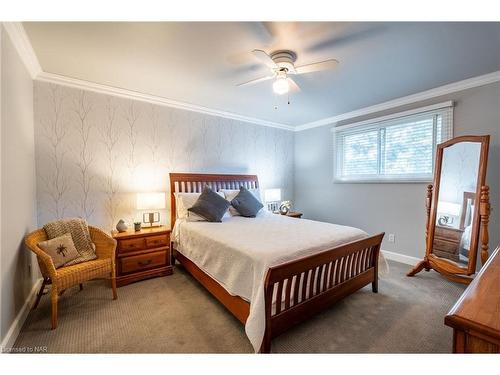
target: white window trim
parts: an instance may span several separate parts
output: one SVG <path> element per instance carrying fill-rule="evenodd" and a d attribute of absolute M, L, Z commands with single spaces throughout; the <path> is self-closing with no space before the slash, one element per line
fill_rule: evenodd
<path fill-rule="evenodd" d="M 399 183 L 423 183 L 432 182 L 433 177 L 428 175 L 420 176 L 416 174 L 391 176 L 389 175 L 378 175 L 371 177 L 366 176 L 342 178 L 338 177 L 337 170 L 339 161 L 338 158 L 336 134 L 345 130 L 358 127 L 362 130 L 366 130 L 371 127 L 378 128 L 380 122 L 383 122 L 413 115 L 421 114 L 442 109 L 450 109 L 447 134 L 450 140 L 453 136 L 453 117 L 454 101 L 447 101 L 440 103 L 414 109 L 383 116 L 362 121 L 334 127 L 330 130 L 333 134 L 333 182 L 336 183 Z M 435 154 L 436 150 L 433 150 L 433 175 L 434 171 Z M 448 140 L 444 138 L 443 142 Z"/>

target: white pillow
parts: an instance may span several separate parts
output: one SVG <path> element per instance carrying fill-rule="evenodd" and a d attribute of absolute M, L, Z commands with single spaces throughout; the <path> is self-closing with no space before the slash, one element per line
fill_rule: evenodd
<path fill-rule="evenodd" d="M 224 194 L 226 200 L 230 202 L 236 197 L 240 190 L 238 189 L 220 189 L 219 192 Z M 257 187 L 257 189 L 248 189 L 256 198 L 258 201 L 262 203 L 261 197 L 260 195 L 260 191 Z M 230 206 L 229 209 L 229 213 L 233 216 L 241 216 L 236 209 L 232 206 Z"/>
<path fill-rule="evenodd" d="M 201 194 L 202 193 L 175 193 L 176 203 L 176 215 L 178 219 L 185 219 L 188 221 L 207 221 L 206 219 L 192 212 L 188 211 L 196 202 Z M 225 198 L 224 194 L 218 191 L 217 194 L 224 198 Z M 224 217 L 229 217 L 229 213 L 227 211 Z"/>

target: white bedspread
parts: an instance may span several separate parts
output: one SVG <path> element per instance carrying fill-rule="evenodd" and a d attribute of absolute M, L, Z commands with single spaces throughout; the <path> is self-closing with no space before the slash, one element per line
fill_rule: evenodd
<path fill-rule="evenodd" d="M 368 233 L 356 228 L 309 220 L 292 218 L 263 211 L 255 218 L 247 218 L 236 216 L 223 219 L 222 223 L 176 221 L 172 236 L 176 249 L 217 281 L 232 295 L 237 295 L 250 302 L 250 313 L 245 326 L 246 333 L 256 352 L 259 350 L 263 338 L 265 326 L 264 293 L 264 280 L 269 267 L 306 256 L 366 237 Z"/>

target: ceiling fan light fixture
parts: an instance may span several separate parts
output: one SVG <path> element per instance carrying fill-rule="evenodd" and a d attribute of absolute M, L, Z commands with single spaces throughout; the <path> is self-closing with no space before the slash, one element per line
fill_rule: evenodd
<path fill-rule="evenodd" d="M 286 77 L 278 77 L 274 83 L 273 84 L 273 90 L 276 94 L 281 95 L 285 94 L 289 92 L 289 85 L 288 81 Z"/>

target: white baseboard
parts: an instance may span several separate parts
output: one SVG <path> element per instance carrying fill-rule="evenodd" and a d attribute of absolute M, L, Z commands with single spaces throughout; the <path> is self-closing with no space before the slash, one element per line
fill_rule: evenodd
<path fill-rule="evenodd" d="M 0 353 L 6 349 L 10 349 L 14 344 L 17 338 L 24 323 L 27 318 L 30 311 L 30 308 L 34 302 L 38 290 L 41 285 L 42 279 L 38 279 L 34 284 L 33 287 L 28 296 L 24 304 L 15 318 L 0 345 Z"/>
<path fill-rule="evenodd" d="M 384 256 L 387 260 L 391 260 L 413 266 L 417 264 L 417 263 L 423 259 L 421 259 L 410 256 L 405 255 L 385 250 L 381 250 Z"/>

